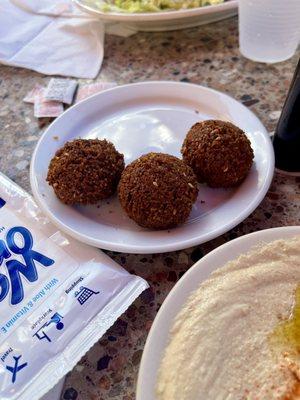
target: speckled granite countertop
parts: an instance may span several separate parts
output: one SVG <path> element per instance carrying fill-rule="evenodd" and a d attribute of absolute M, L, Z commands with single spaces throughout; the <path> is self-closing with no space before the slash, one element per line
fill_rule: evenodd
<path fill-rule="evenodd" d="M 242 102 L 259 116 L 270 132 L 274 130 L 299 54 L 289 61 L 274 65 L 267 65 L 254 63 L 243 58 L 238 52 L 237 19 L 233 18 L 222 22 L 183 31 L 160 33 L 142 33 L 126 39 L 107 35 L 106 41 L 104 65 L 97 79 L 103 81 L 116 81 L 120 84 L 148 80 L 176 80 L 187 81 L 211 87 L 226 92 Z M 108 253 L 111 257 L 130 271 L 144 277 L 151 286 L 128 310 L 90 351 L 67 377 L 62 398 L 68 400 L 135 400 L 135 388 L 140 359 L 145 341 L 153 320 L 160 306 L 174 284 L 194 262 L 216 247 L 238 236 L 258 230 L 273 227 L 300 224 L 300 178 L 290 177 L 276 174 L 270 190 L 261 204 L 245 221 L 223 236 L 202 245 L 182 251 L 165 254 L 147 255 L 135 255 Z M 46 84 L 50 78 L 27 70 L 0 66 L 0 143 L 1 149 L 0 170 L 30 192 L 29 179 L 29 163 L 35 145 L 43 130 L 50 122 L 46 119 L 38 121 L 33 116 L 33 107 L 21 101 L 26 93 L 37 83 Z"/>

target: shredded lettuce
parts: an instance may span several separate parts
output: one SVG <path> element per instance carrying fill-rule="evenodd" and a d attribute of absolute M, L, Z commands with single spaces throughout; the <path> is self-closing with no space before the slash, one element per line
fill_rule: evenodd
<path fill-rule="evenodd" d="M 102 10 L 106 12 L 118 12 L 131 13 L 152 12 L 156 12 L 174 10 L 193 8 L 201 7 L 216 4 L 223 3 L 224 0 L 108 0 L 104 1 L 98 0 L 86 0 L 85 4 Z"/>

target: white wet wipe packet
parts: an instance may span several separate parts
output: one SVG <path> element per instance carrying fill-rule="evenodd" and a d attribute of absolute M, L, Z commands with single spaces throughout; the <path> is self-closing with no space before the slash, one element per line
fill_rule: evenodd
<path fill-rule="evenodd" d="M 47 100 L 45 97 L 45 88 L 42 88 L 41 90 L 36 93 L 34 100 L 34 115 L 36 118 L 53 117 L 57 117 L 63 113 L 64 111 L 63 103 L 57 101 Z"/>
<path fill-rule="evenodd" d="M 36 84 L 32 90 L 26 94 L 26 95 L 23 100 L 26 103 L 34 104 L 35 102 L 35 98 L 41 93 L 42 93 L 44 89 L 42 85 Z"/>
<path fill-rule="evenodd" d="M 58 101 L 59 102 L 64 103 L 69 105 L 72 104 L 74 95 L 77 88 L 78 84 L 75 80 L 70 79 L 56 78 L 51 78 L 45 91 L 44 96 L 46 100 Z"/>
<path fill-rule="evenodd" d="M 33 400 L 39 399 L 76 365 L 81 358 L 148 285 L 143 279 L 130 274 L 99 250 L 82 244 L 63 234 L 44 217 L 31 197 L 4 175 L 0 174 L 0 362 L 0 400 L 12 399 Z"/>
<path fill-rule="evenodd" d="M 84 85 L 79 87 L 78 89 L 75 103 L 76 103 L 88 97 L 92 96 L 92 95 L 117 86 L 117 82 L 95 82 L 93 83 Z"/>

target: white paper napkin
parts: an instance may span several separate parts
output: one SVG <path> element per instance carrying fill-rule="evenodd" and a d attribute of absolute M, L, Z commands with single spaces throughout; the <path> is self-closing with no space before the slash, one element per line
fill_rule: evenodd
<path fill-rule="evenodd" d="M 104 40 L 105 26 L 101 21 L 81 11 L 69 0 L 0 0 L 0 63 L 31 69 L 49 75 L 58 75 L 92 79 L 96 77 L 101 67 L 104 54 Z M 110 33 L 126 36 L 135 32 L 124 29 L 115 24 L 110 27 Z"/>

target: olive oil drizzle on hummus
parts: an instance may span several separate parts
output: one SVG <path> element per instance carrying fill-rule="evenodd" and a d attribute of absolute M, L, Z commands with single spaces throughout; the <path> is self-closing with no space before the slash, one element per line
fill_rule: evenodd
<path fill-rule="evenodd" d="M 286 347 L 296 353 L 296 354 L 300 354 L 300 284 L 298 284 L 295 293 L 295 303 L 290 318 L 287 320 L 278 324 L 274 330 L 272 335 L 272 339 L 274 340 L 276 344 Z"/>

